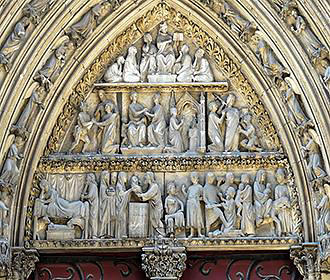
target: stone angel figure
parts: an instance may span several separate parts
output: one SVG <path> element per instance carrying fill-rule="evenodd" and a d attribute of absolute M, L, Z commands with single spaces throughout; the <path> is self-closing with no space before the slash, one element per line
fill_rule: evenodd
<path fill-rule="evenodd" d="M 181 47 L 181 48 L 179 56 L 176 60 L 176 65 L 175 63 L 174 68 L 176 68 L 177 80 L 179 82 L 192 82 L 193 76 L 192 77 L 193 72 L 192 59 L 189 53 L 189 46 L 185 44 Z"/>
<path fill-rule="evenodd" d="M 300 89 L 296 82 L 292 78 L 288 77 L 286 77 L 281 83 L 280 88 L 287 105 L 289 118 L 294 125 L 300 130 L 304 128 L 308 125 L 313 125 L 312 121 L 308 118 L 298 99 L 298 95 L 302 94 L 301 93 Z"/>
<path fill-rule="evenodd" d="M 64 41 L 55 51 L 48 59 L 44 65 L 38 72 L 35 76 L 34 79 L 36 81 L 48 92 L 55 81 L 59 75 L 66 61 L 67 56 L 67 52 L 72 48 L 72 43 L 69 41 Z"/>
<path fill-rule="evenodd" d="M 323 170 L 321 162 L 320 145 L 320 140 L 317 133 L 314 129 L 310 128 L 303 131 L 303 144 L 301 148 L 307 160 L 307 164 L 308 174 L 309 180 L 312 181 L 319 178 L 327 176 L 326 172 Z"/>
<path fill-rule="evenodd" d="M 15 125 L 12 126 L 11 131 L 13 133 L 17 135 L 22 135 L 26 136 L 27 130 L 26 126 L 29 119 L 34 109 L 35 105 L 37 105 L 44 109 L 44 106 L 40 98 L 39 94 L 38 89 L 34 89 L 32 93 L 27 102 Z"/>
<path fill-rule="evenodd" d="M 124 82 L 133 83 L 140 82 L 141 78 L 140 71 L 139 73 L 139 68 L 137 62 L 136 56 L 137 52 L 137 48 L 134 46 L 130 46 L 132 47 L 129 47 L 127 56 L 124 64 L 123 73 L 123 78 Z"/>
<path fill-rule="evenodd" d="M 169 182 L 167 186 L 167 191 L 168 195 L 165 200 L 165 222 L 167 230 L 167 234 L 177 236 L 181 233 L 185 238 L 185 228 L 184 209 L 184 205 L 182 201 L 178 198 L 177 194 L 177 190 L 176 186 L 174 182 Z"/>
<path fill-rule="evenodd" d="M 203 49 L 198 49 L 195 54 L 195 58 L 192 68 L 193 66 L 193 81 L 198 82 L 213 82 L 214 80 L 213 72 L 212 71 L 210 65 L 208 61 L 204 56 L 205 53 Z"/>
<path fill-rule="evenodd" d="M 10 34 L 2 48 L 0 52 L 0 63 L 4 68 L 6 72 L 9 72 L 12 66 L 13 59 L 16 52 L 19 50 L 23 43 L 27 33 L 27 30 L 30 24 L 31 24 L 31 20 L 27 17 L 23 17 L 16 25 L 14 28 L 13 32 Z"/>
<path fill-rule="evenodd" d="M 104 7 L 103 3 L 96 5 L 90 9 L 87 13 L 85 13 L 81 19 L 66 30 L 65 32 L 71 39 L 78 48 L 83 42 L 92 33 L 96 27 L 98 23 L 99 17 L 101 16 L 103 7 Z"/>
<path fill-rule="evenodd" d="M 18 161 L 22 159 L 24 155 L 20 153 L 19 150 L 24 144 L 24 141 L 22 137 L 18 136 L 16 136 L 14 142 L 10 147 L 8 152 L 7 157 L 2 170 L 0 178 L 0 183 L 2 184 L 14 186 L 17 184 L 19 175 Z"/>
<path fill-rule="evenodd" d="M 125 58 L 123 56 L 119 56 L 115 62 L 106 70 L 104 77 L 105 82 L 112 83 L 122 82 L 123 80 L 123 66 L 125 62 Z"/>
<path fill-rule="evenodd" d="M 38 25 L 45 14 L 48 11 L 55 1 L 53 0 L 34 0 L 29 3 L 23 8 L 23 12 L 26 16 L 30 18 L 35 25 Z"/>

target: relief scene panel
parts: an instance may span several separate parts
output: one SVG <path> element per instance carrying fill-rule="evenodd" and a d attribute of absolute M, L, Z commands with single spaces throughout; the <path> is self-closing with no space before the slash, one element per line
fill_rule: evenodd
<path fill-rule="evenodd" d="M 76 174 L 50 174 L 43 176 L 38 185 L 40 193 L 35 203 L 33 213 L 33 240 L 107 239 L 119 240 L 167 237 L 208 239 L 229 238 L 295 237 L 295 220 L 292 219 L 294 204 L 286 173 L 281 167 L 276 170 L 268 170 L 248 171 L 244 173 L 219 171 L 158 173 L 113 172 L 103 171 L 98 173 Z"/>

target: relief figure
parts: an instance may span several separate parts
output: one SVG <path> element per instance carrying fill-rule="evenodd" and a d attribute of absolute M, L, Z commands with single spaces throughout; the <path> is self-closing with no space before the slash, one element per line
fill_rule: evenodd
<path fill-rule="evenodd" d="M 158 93 L 153 96 L 154 106 L 150 112 L 146 111 L 145 114 L 146 116 L 151 118 L 151 122 L 147 129 L 148 135 L 148 141 L 150 146 L 159 147 L 164 147 L 165 145 L 165 132 L 166 128 L 165 113 L 163 107 L 160 103 L 160 94 Z"/>
<path fill-rule="evenodd" d="M 88 202 L 89 206 L 89 211 L 88 228 L 87 233 L 88 231 L 88 238 L 97 238 L 98 236 L 99 214 L 98 216 L 99 207 L 99 203 L 98 188 L 95 176 L 93 173 L 89 173 L 86 177 L 86 182 L 85 189 L 82 194 L 81 199 Z"/>
<path fill-rule="evenodd" d="M 92 138 L 90 137 L 89 133 L 93 125 L 93 123 L 92 118 L 88 112 L 88 108 L 86 103 L 85 102 L 81 102 L 80 108 L 81 112 L 78 114 L 77 125 L 75 126 L 74 135 L 74 142 L 71 147 L 70 152 L 74 152 L 73 151 L 79 144 L 81 140 L 84 144 L 82 150 L 82 152 L 86 152 L 88 147 L 92 142 Z"/>
<path fill-rule="evenodd" d="M 19 175 L 18 160 L 22 160 L 23 156 L 19 151 L 19 149 L 23 146 L 24 142 L 22 138 L 20 136 L 16 136 L 14 142 L 10 147 L 7 156 L 6 160 L 4 164 L 0 178 L 0 183 L 4 184 L 8 184 L 14 186 L 17 184 Z"/>
<path fill-rule="evenodd" d="M 130 198 L 132 190 L 133 189 L 126 190 L 127 181 L 128 181 L 127 175 L 125 172 L 121 172 L 118 174 L 118 178 L 116 188 L 116 206 L 117 210 L 116 229 L 116 238 L 120 239 L 123 238 L 127 238 L 128 236 L 127 232 L 128 212 L 128 205 Z"/>
<path fill-rule="evenodd" d="M 100 122 L 93 120 L 93 123 L 99 127 L 103 127 L 103 131 L 101 145 L 101 152 L 107 154 L 112 154 L 117 152 L 119 148 L 119 143 L 117 143 L 118 136 L 117 138 L 117 136 L 120 119 L 119 113 L 117 111 L 114 104 L 110 101 L 105 105 L 105 109 L 106 113 Z"/>
<path fill-rule="evenodd" d="M 320 196 L 320 201 L 315 206 L 318 212 L 317 227 L 318 225 L 319 234 L 322 236 L 330 233 L 330 185 L 328 184 L 324 184 L 324 186 L 320 186 L 319 190 Z"/>
<path fill-rule="evenodd" d="M 219 108 L 216 102 L 212 102 L 209 104 L 209 108 L 210 112 L 208 118 L 208 135 L 211 142 L 211 143 L 208 147 L 211 152 L 223 152 L 224 150 L 224 137 L 222 134 L 221 127 L 223 123 L 225 115 L 223 114 L 220 118 L 217 112 Z"/>
<path fill-rule="evenodd" d="M 278 169 L 276 173 L 276 178 L 277 184 L 275 188 L 275 194 L 274 207 L 277 215 L 280 222 L 281 228 L 281 234 L 285 236 L 286 236 L 290 235 L 293 231 L 292 217 L 290 197 L 288 187 L 285 182 L 286 180 L 285 176 L 284 171 L 283 169 Z"/>
<path fill-rule="evenodd" d="M 141 81 L 145 82 L 148 75 L 150 75 L 155 74 L 157 70 L 157 66 L 156 59 L 157 50 L 156 46 L 152 43 L 152 35 L 149 33 L 145 33 L 143 39 L 144 37 L 144 43 L 142 49 L 142 57 L 140 65 Z"/>
<path fill-rule="evenodd" d="M 256 232 L 255 223 L 256 216 L 255 215 L 255 210 L 253 204 L 253 191 L 250 180 L 250 176 L 247 174 L 242 174 L 241 178 L 241 182 L 239 186 L 240 192 L 240 203 L 242 204 L 241 219 L 241 229 L 244 235 L 251 236 L 255 236 Z"/>
<path fill-rule="evenodd" d="M 128 50 L 128 54 L 125 61 L 123 69 L 123 78 L 124 82 L 133 83 L 139 82 L 141 79 L 139 69 L 136 58 L 137 50 L 135 46 L 131 46 Z"/>
<path fill-rule="evenodd" d="M 192 63 L 192 59 L 190 55 L 189 54 L 189 46 L 185 44 L 184 44 L 181 49 L 179 57 L 176 59 L 176 63 L 173 68 L 176 68 L 177 80 L 179 82 L 192 82 L 192 76 L 193 72 Z"/>
<path fill-rule="evenodd" d="M 176 233 L 181 232 L 179 231 L 184 231 L 185 227 L 184 210 L 184 205 L 182 201 L 178 198 L 177 194 L 177 190 L 176 186 L 174 182 L 170 182 L 169 184 L 168 182 L 167 189 L 168 195 L 165 200 L 165 221 L 167 230 L 167 234 L 173 235 L 177 235 Z"/>
<path fill-rule="evenodd" d="M 135 147 L 139 146 L 142 147 L 146 144 L 146 118 L 145 114 L 148 110 L 148 108 L 145 108 L 142 104 L 138 103 L 137 102 L 137 94 L 138 93 L 134 92 L 130 94 L 131 103 L 129 106 L 129 123 L 125 126 L 127 126 L 127 137 L 129 141 L 129 147 Z"/>
<path fill-rule="evenodd" d="M 218 222 L 219 223 L 224 223 L 228 222 L 226 221 L 222 211 L 220 208 L 220 200 L 218 194 L 218 188 L 215 184 L 214 186 L 215 180 L 215 176 L 213 173 L 209 172 L 206 176 L 206 183 L 203 189 L 203 199 L 205 203 L 205 207 L 206 227 L 206 235 L 208 236 L 212 236 L 211 227 L 214 223 Z"/>
<path fill-rule="evenodd" d="M 260 142 L 256 133 L 256 129 L 252 123 L 251 121 L 252 117 L 250 113 L 247 113 L 243 115 L 241 122 L 241 126 L 239 129 L 240 134 L 242 134 L 246 137 L 240 143 L 240 145 L 248 151 L 253 152 L 258 152 L 263 151 L 261 147 Z"/>
<path fill-rule="evenodd" d="M 193 80 L 196 82 L 212 82 L 214 81 L 214 77 L 208 61 L 204 56 L 204 50 L 200 49 L 198 49 L 195 54 L 195 59 L 193 65 Z"/>
<path fill-rule="evenodd" d="M 194 237 L 196 229 L 199 237 L 204 237 L 202 234 L 202 229 L 204 228 L 204 224 L 201 205 L 201 201 L 203 200 L 203 187 L 199 183 L 199 179 L 197 173 L 192 172 L 190 177 L 192 185 L 189 186 L 186 194 L 187 198 L 187 202 L 186 207 L 187 207 L 186 214 L 186 226 L 190 229 L 190 233 L 189 238 Z"/>
<path fill-rule="evenodd" d="M 7 39 L 1 50 L 0 55 L 0 63 L 4 66 L 6 73 L 7 71 L 8 73 L 12 66 L 13 58 L 14 54 L 19 50 L 23 43 L 26 36 L 27 29 L 30 24 L 31 23 L 29 18 L 27 17 L 23 17 L 15 26 L 13 31 Z"/>
<path fill-rule="evenodd" d="M 157 45 L 158 51 L 156 56 L 158 69 L 157 68 L 157 73 L 160 74 L 171 74 L 175 63 L 175 55 L 173 47 L 173 40 L 172 36 L 168 32 L 168 27 L 166 22 L 164 22 L 160 24 L 160 28 L 158 34 L 156 43 Z"/>
<path fill-rule="evenodd" d="M 104 78 L 105 82 L 112 83 L 123 82 L 123 66 L 125 62 L 125 58 L 123 56 L 119 56 L 116 61 L 113 64 L 109 66 L 104 75 Z"/>
<path fill-rule="evenodd" d="M 151 230 L 150 231 L 151 237 L 156 237 L 154 236 L 160 235 L 165 236 L 163 221 L 162 223 L 163 213 L 163 204 L 161 194 L 161 190 L 159 185 L 155 179 L 154 173 L 148 171 L 144 176 L 145 182 L 148 186 L 147 192 L 143 193 L 137 193 L 137 196 L 143 200 L 141 201 L 148 201 L 149 205 L 149 209 Z"/>
<path fill-rule="evenodd" d="M 181 153 L 184 151 L 183 138 L 182 140 L 181 128 L 183 124 L 184 120 L 179 121 L 177 117 L 177 109 L 174 107 L 170 109 L 171 115 L 169 126 L 169 142 L 172 146 L 166 147 L 165 151 L 171 153 Z"/>

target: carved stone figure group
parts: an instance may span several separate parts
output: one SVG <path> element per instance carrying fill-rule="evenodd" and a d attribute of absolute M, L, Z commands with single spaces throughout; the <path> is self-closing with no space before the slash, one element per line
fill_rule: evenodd
<path fill-rule="evenodd" d="M 267 183 L 267 173 L 263 169 L 257 172 L 254 183 L 248 173 L 241 174 L 238 186 L 234 174 L 229 172 L 223 177 L 217 177 L 213 172 L 208 172 L 205 177 L 205 184 L 201 185 L 201 176 L 193 171 L 188 178 L 189 186 L 179 185 L 173 181 L 167 181 L 166 186 L 166 196 L 163 200 L 163 188 L 157 176 L 151 172 L 146 172 L 143 177 L 134 174 L 129 178 L 127 173 L 102 171 L 98 181 L 96 175 L 92 173 L 87 174 L 84 185 L 77 195 L 77 200 L 69 200 L 61 197 L 59 187 L 44 179 L 40 183 L 41 192 L 40 196 L 36 201 L 34 212 L 34 239 L 71 238 L 114 238 L 121 239 L 133 236 L 134 231 L 134 237 L 147 237 L 171 235 L 184 238 L 188 232 L 190 238 L 207 236 L 211 237 L 228 236 L 287 236 L 293 234 L 293 221 L 291 213 L 292 206 L 289 189 L 283 168 L 276 171 L 276 185 Z M 328 206 L 323 199 L 318 208 Z M 325 220 L 325 228 L 329 225 Z M 149 225 L 145 231 L 145 225 Z"/>
<path fill-rule="evenodd" d="M 188 45 L 184 44 L 180 47 L 183 37 L 183 33 L 176 33 L 172 34 L 168 32 L 168 27 L 166 22 L 161 22 L 155 44 L 153 43 L 153 39 L 151 33 L 145 33 L 143 39 L 143 45 L 141 51 L 141 59 L 138 61 L 137 55 L 139 50 L 134 46 L 129 46 L 126 58 L 120 56 L 106 71 L 104 78 L 105 81 L 111 83 L 124 82 L 128 83 L 147 82 L 163 83 L 170 82 L 180 82 L 184 83 L 197 82 L 214 82 L 214 77 L 209 62 L 204 56 L 204 52 L 201 48 L 196 51 L 194 61 L 189 52 L 190 50 Z"/>
<path fill-rule="evenodd" d="M 74 140 L 69 152 L 99 152 L 103 154 L 115 154 L 121 152 L 125 154 L 142 154 L 181 153 L 187 152 L 195 153 L 207 148 L 205 133 L 206 127 L 208 138 L 208 151 L 213 153 L 246 151 L 251 152 L 259 152 L 264 150 L 258 137 L 257 130 L 252 121 L 252 114 L 244 108 L 235 107 L 237 96 L 230 92 L 225 101 L 214 93 L 208 104 L 209 112 L 207 117 L 204 106 L 206 102 L 204 93 L 200 93 L 199 101 L 188 92 L 178 94 L 176 102 L 174 93 L 169 97 L 158 92 L 150 95 L 153 104 L 147 106 L 140 101 L 139 93 L 133 91 L 127 95 L 127 102 L 123 102 L 122 106 L 118 103 L 117 94 L 113 94 L 112 99 L 108 99 L 104 91 L 100 90 L 98 94 L 99 104 L 92 111 L 86 101 L 81 103 L 73 134 Z M 170 98 L 169 104 L 163 101 Z M 118 106 L 122 108 L 120 113 Z"/>
<path fill-rule="evenodd" d="M 210 152 L 237 152 L 243 149 L 251 152 L 260 151 L 262 150 L 260 143 L 256 134 L 256 129 L 252 123 L 252 117 L 250 113 L 242 113 L 238 108 L 234 107 L 236 97 L 234 94 L 230 94 L 227 98 L 226 102 L 221 99 L 220 97 L 216 96 L 215 100 L 209 103 L 208 128 L 208 135 L 211 143 L 208 147 Z"/>

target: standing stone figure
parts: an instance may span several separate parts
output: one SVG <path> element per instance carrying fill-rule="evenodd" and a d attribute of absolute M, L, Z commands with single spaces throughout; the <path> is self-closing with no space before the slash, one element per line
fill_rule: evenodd
<path fill-rule="evenodd" d="M 163 204 L 161 194 L 161 190 L 159 185 L 155 179 L 154 173 L 150 172 L 147 172 L 144 178 L 146 183 L 149 187 L 147 192 L 143 193 L 137 193 L 137 196 L 143 200 L 141 201 L 148 201 L 149 205 L 150 220 L 150 224 L 152 229 L 151 232 L 151 236 L 154 237 L 158 234 L 163 236 L 165 235 L 163 221 L 162 223 L 163 211 Z"/>
<path fill-rule="evenodd" d="M 27 4 L 26 4 L 24 8 L 23 9 L 23 13 L 31 19 L 35 25 L 38 25 L 40 23 L 43 16 L 49 10 L 51 6 L 54 2 L 54 0 L 34 0 Z"/>
<path fill-rule="evenodd" d="M 107 69 L 104 75 L 104 78 L 105 82 L 112 83 L 123 82 L 123 66 L 125 62 L 125 58 L 123 56 L 119 56 L 115 62 Z"/>
<path fill-rule="evenodd" d="M 207 237 L 211 232 L 210 231 L 211 227 L 214 223 L 218 221 L 219 222 L 226 223 L 222 210 L 218 207 L 220 207 L 220 200 L 218 196 L 218 189 L 216 185 L 214 185 L 215 181 L 215 177 L 214 173 L 209 172 L 206 176 L 206 183 L 203 189 L 203 199 L 205 203 L 205 207 L 206 229 L 206 233 Z"/>
<path fill-rule="evenodd" d="M 141 79 L 139 69 L 136 58 L 137 50 L 135 46 L 131 46 L 128 50 L 128 54 L 125 61 L 123 71 L 123 78 L 124 82 L 133 83 L 139 82 Z"/>
<path fill-rule="evenodd" d="M 242 174 L 241 178 L 241 182 L 239 186 L 240 192 L 240 203 L 242 204 L 241 225 L 241 229 L 244 235 L 253 236 L 254 236 L 256 232 L 255 219 L 256 219 L 255 214 L 255 210 L 253 204 L 253 191 L 250 180 L 250 176 L 247 174 Z"/>
<path fill-rule="evenodd" d="M 0 238 L 5 238 L 7 234 L 8 225 L 7 223 L 7 219 L 9 211 L 9 209 L 5 204 L 4 202 L 0 200 Z"/>
<path fill-rule="evenodd" d="M 98 189 L 96 179 L 94 174 L 92 173 L 88 173 L 86 179 L 86 183 L 85 190 L 82 195 L 82 200 L 88 201 L 89 205 L 89 209 L 88 238 L 97 238 L 98 236 L 98 231 L 99 217 L 98 213 L 99 209 L 99 202 Z"/>
<path fill-rule="evenodd" d="M 117 210 L 116 231 L 116 238 L 120 239 L 122 238 L 126 238 L 128 237 L 127 233 L 127 229 L 128 223 L 127 225 L 128 217 L 128 205 L 130 198 L 132 190 L 133 189 L 126 190 L 126 185 L 128 180 L 127 175 L 125 172 L 121 172 L 118 174 L 118 178 L 116 188 L 116 206 Z"/>
<path fill-rule="evenodd" d="M 195 59 L 193 65 L 193 80 L 196 82 L 212 82 L 214 81 L 214 77 L 208 61 L 204 56 L 204 50 L 200 49 L 198 49 L 195 54 Z"/>
<path fill-rule="evenodd" d="M 311 55 L 315 54 L 321 47 L 322 46 L 320 42 L 313 32 L 309 27 L 305 20 L 299 13 L 297 9 L 293 9 L 291 13 L 291 14 L 295 21 L 291 29 L 300 39 L 307 50 Z"/>
<path fill-rule="evenodd" d="M 155 105 L 154 106 L 151 111 L 152 112 L 145 112 L 146 116 L 150 117 L 152 119 L 150 124 L 147 129 L 148 133 L 148 139 L 149 145 L 157 147 L 164 147 L 165 145 L 165 131 L 166 127 L 165 114 L 163 107 L 160 103 L 160 94 L 158 93 L 154 95 L 153 100 Z"/>
<path fill-rule="evenodd" d="M 318 211 L 318 216 L 317 223 L 319 231 L 320 236 L 330 233 L 330 185 L 328 184 L 324 184 L 324 186 L 320 186 L 319 190 L 320 196 L 320 201 L 315 207 Z"/>
<path fill-rule="evenodd" d="M 90 136 L 89 135 L 90 129 L 92 128 L 93 124 L 92 118 L 88 112 L 88 108 L 86 103 L 85 102 L 81 102 L 80 108 L 81 112 L 78 115 L 77 124 L 75 127 L 74 134 L 74 138 L 75 140 L 70 150 L 70 152 L 74 152 L 72 151 L 77 147 L 81 140 L 84 144 L 84 145 L 82 149 L 82 152 L 86 152 L 89 145 L 92 144 L 92 140 Z"/>
<path fill-rule="evenodd" d="M 208 118 L 208 135 L 211 142 L 211 143 L 208 147 L 211 152 L 223 152 L 224 150 L 224 136 L 222 135 L 221 128 L 224 119 L 224 115 L 223 114 L 220 118 L 217 113 L 218 109 L 218 106 L 216 102 L 212 102 L 209 104 L 209 108 L 210 112 Z"/>
<path fill-rule="evenodd" d="M 157 42 L 156 42 L 158 50 L 157 57 L 156 55 L 158 70 L 157 68 L 157 73 L 160 74 L 171 74 L 175 63 L 175 55 L 173 47 L 173 40 L 172 36 L 168 32 L 168 27 L 166 22 L 160 23 L 160 27 L 157 38 Z"/>
<path fill-rule="evenodd" d="M 109 154 L 116 153 L 119 147 L 119 143 L 117 142 L 118 136 L 118 130 L 120 118 L 118 112 L 116 112 L 115 105 L 110 101 L 105 105 L 105 109 L 106 113 L 103 117 L 100 123 L 94 120 L 93 121 L 94 124 L 100 127 L 103 127 L 103 131 L 101 145 L 101 152 L 104 153 Z"/>
<path fill-rule="evenodd" d="M 274 207 L 277 215 L 280 222 L 281 228 L 281 234 L 285 236 L 287 236 L 293 232 L 292 214 L 291 209 L 290 197 L 288 188 L 285 182 L 285 177 L 284 170 L 282 169 L 278 169 L 276 173 L 276 180 L 278 184 L 275 188 L 275 194 Z"/>
<path fill-rule="evenodd" d="M 270 197 L 271 192 L 271 188 L 270 184 L 266 184 L 266 172 L 263 170 L 259 170 L 256 175 L 256 179 L 254 185 L 255 211 L 256 209 L 256 223 L 257 227 L 261 225 L 264 221 L 266 218 L 270 218 L 270 214 L 272 209 L 272 200 Z"/>
<path fill-rule="evenodd" d="M 180 82 L 192 82 L 192 76 L 193 72 L 192 63 L 192 59 L 190 55 L 189 54 L 189 46 L 185 44 L 184 44 L 181 49 L 180 54 L 176 61 L 176 65 L 178 65 L 178 68 L 176 72 L 177 76 L 177 81 Z"/>
<path fill-rule="evenodd" d="M 180 153 L 184 151 L 183 139 L 182 138 L 181 132 L 181 128 L 184 122 L 184 120 L 179 121 L 177 117 L 177 109 L 174 107 L 170 109 L 171 116 L 169 126 L 169 142 L 171 145 L 170 147 L 166 147 L 166 152 L 172 153 Z"/>
<path fill-rule="evenodd" d="M 221 198 L 222 197 L 225 196 L 229 187 L 233 187 L 235 190 L 237 187 L 235 183 L 234 184 L 235 178 L 235 177 L 233 173 L 231 172 L 227 172 L 225 176 L 225 182 L 222 184 L 221 184 L 219 188 L 220 190 L 219 194 Z"/>
<path fill-rule="evenodd" d="M 110 212 L 114 210 L 112 204 L 115 203 L 115 190 L 114 188 L 109 186 L 110 174 L 108 171 L 104 171 L 101 173 L 100 186 L 100 192 L 99 197 L 100 201 L 99 216 L 99 230 L 100 228 L 99 235 L 101 237 L 106 236 L 110 236 L 114 237 L 115 236 L 111 234 L 113 230 L 111 223 L 113 218 L 113 213 Z"/>
<path fill-rule="evenodd" d="M 230 94 L 227 99 L 227 107 L 222 110 L 222 115 L 223 117 L 224 115 L 226 124 L 225 125 L 225 150 L 226 152 L 233 151 L 238 151 L 239 141 L 239 129 L 240 113 L 239 109 L 238 109 L 232 106 L 234 105 L 236 99 L 235 95 L 231 94 Z"/>
<path fill-rule="evenodd" d="M 145 80 L 146 82 L 147 75 L 151 75 L 156 73 L 157 69 L 156 59 L 157 49 L 153 43 L 152 45 L 152 37 L 151 33 L 145 33 L 143 39 L 144 37 L 144 43 L 142 49 L 142 59 L 140 65 L 141 80 L 144 82 Z"/>
<path fill-rule="evenodd" d="M 189 238 L 194 237 L 196 229 L 199 237 L 204 237 L 202 234 L 202 230 L 204 227 L 204 223 L 202 214 L 201 203 L 203 199 L 203 187 L 199 183 L 199 179 L 197 173 L 193 172 L 192 171 L 191 176 L 190 175 L 192 184 L 188 189 L 186 194 L 187 196 L 187 202 L 186 226 L 190 229 L 190 233 Z"/>
<path fill-rule="evenodd" d="M 179 198 L 178 199 L 176 186 L 174 182 L 170 182 L 167 186 L 167 189 L 168 195 L 165 200 L 165 221 L 167 230 L 167 234 L 174 235 L 179 232 L 185 230 L 184 207 L 183 203 Z"/>
<path fill-rule="evenodd" d="M 23 17 L 15 26 L 13 31 L 7 39 L 4 45 L 1 50 L 0 55 L 0 62 L 4 67 L 6 72 L 9 72 L 12 66 L 13 58 L 15 54 L 20 48 L 23 43 L 26 36 L 26 33 L 27 29 L 31 22 L 29 18 L 27 17 Z"/>
<path fill-rule="evenodd" d="M 138 93 L 134 92 L 130 94 L 131 103 L 129 106 L 129 122 L 127 125 L 127 134 L 129 142 L 129 147 L 135 147 L 139 146 L 142 147 L 145 145 L 146 141 L 146 119 L 145 114 L 148 110 L 148 108 L 145 108 L 142 104 L 138 103 L 137 102 L 137 94 Z"/>
<path fill-rule="evenodd" d="M 19 151 L 19 149 L 23 146 L 24 142 L 22 138 L 20 136 L 16 136 L 14 142 L 10 147 L 7 156 L 7 158 L 4 164 L 0 178 L 0 183 L 4 184 L 8 184 L 14 186 L 17 184 L 19 175 L 18 160 L 22 160 L 23 156 Z"/>

